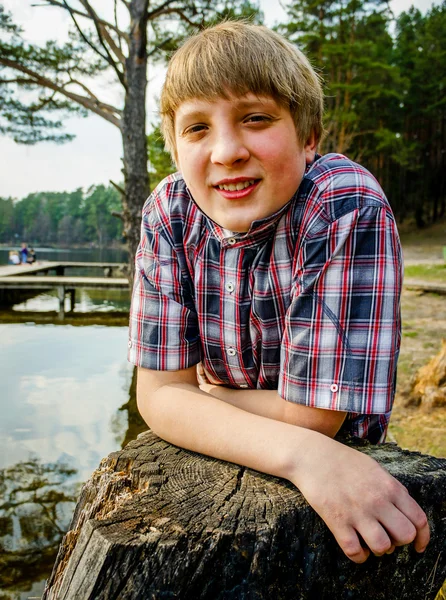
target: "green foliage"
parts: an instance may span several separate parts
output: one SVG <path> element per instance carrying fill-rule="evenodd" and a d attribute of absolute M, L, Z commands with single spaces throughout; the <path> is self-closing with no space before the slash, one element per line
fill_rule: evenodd
<path fill-rule="evenodd" d="M 87 114 L 85 108 L 61 93 L 67 85 L 67 72 L 71 81 L 79 77 L 93 76 L 103 71 L 105 66 L 93 56 L 84 40 L 71 40 L 61 46 L 50 40 L 42 47 L 30 44 L 23 39 L 21 29 L 13 23 L 11 15 L 0 4 L 0 133 L 12 136 L 17 143 L 32 144 L 42 141 L 50 141 L 61 143 L 70 140 L 74 137 L 62 131 L 63 121 L 70 112 L 83 116 Z"/>
<path fill-rule="evenodd" d="M 175 172 L 176 168 L 169 153 L 165 150 L 164 141 L 160 129 L 159 124 L 152 124 L 153 130 L 148 136 L 149 169 L 151 189 L 154 189 L 162 179 L 171 173 Z"/>
<path fill-rule="evenodd" d="M 387 28 L 390 17 L 387 3 L 383 1 L 351 0 L 345 3 L 321 2 L 313 0 L 297 0 L 288 6 L 290 21 L 286 26 L 281 27 L 282 31 L 306 53 L 323 78 L 325 84 L 326 100 L 325 128 L 328 134 L 322 151 L 348 153 L 354 158 L 362 158 L 375 143 L 373 133 L 381 128 L 376 115 L 383 119 L 390 107 L 399 101 L 400 94 L 397 70 L 389 64 L 392 50 L 392 40 Z"/>
<path fill-rule="evenodd" d="M 361 162 L 375 174 L 386 191 L 399 220 L 415 217 L 419 226 L 440 220 L 446 213 L 446 95 L 446 70 L 441 68 L 446 58 L 446 2 L 431 8 L 424 16 L 415 7 L 400 15 L 396 23 L 385 0 L 347 0 L 340 2 L 325 0 L 290 0 L 287 5 L 288 21 L 278 28 L 306 53 L 323 78 L 326 92 L 326 138 L 319 148 L 321 152 L 342 152 Z M 109 23 L 104 24 L 107 40 L 89 17 L 76 24 L 67 43 L 59 44 L 51 41 L 42 46 L 29 44 L 9 14 L 0 6 L 0 133 L 11 135 L 21 143 L 33 143 L 44 140 L 65 141 L 71 137 L 62 130 L 63 118 L 73 111 L 83 115 L 92 110 L 122 128 L 122 109 L 105 104 L 90 92 L 87 83 L 106 72 L 126 89 L 128 46 L 130 21 L 124 22 L 122 29 Z M 185 37 L 224 18 L 235 19 L 244 18 L 261 23 L 263 16 L 257 5 L 245 0 L 211 2 L 207 0 L 159 0 L 148 5 L 148 55 L 151 61 L 164 61 Z M 111 225 L 91 209 L 87 223 L 83 219 L 80 200 L 68 210 L 59 210 L 57 202 L 47 197 L 35 199 L 35 207 L 14 210 L 14 223 L 7 226 L 27 232 L 33 218 L 36 231 L 46 232 L 47 239 L 81 239 L 89 236 L 101 240 L 111 235 Z M 152 188 L 167 174 L 174 170 L 155 124 L 149 138 L 149 166 Z M 70 13 L 71 1 L 42 0 L 41 10 L 55 10 L 55 6 Z M 1 216 L 9 224 L 12 217 L 3 204 Z M 0 225 L 0 239 L 4 239 L 6 226 Z M 105 206 L 100 192 L 97 201 Z M 140 203 L 139 195 L 131 200 Z"/>
<path fill-rule="evenodd" d="M 91 193 L 85 200 L 85 213 L 86 235 L 91 239 L 96 239 L 100 247 L 104 246 L 106 242 L 112 239 L 120 239 L 122 235 L 121 221 L 112 215 L 113 210 L 117 212 L 120 210 L 120 198 L 118 192 L 113 188 L 100 185 L 95 187 Z"/>
<path fill-rule="evenodd" d="M 442 219 L 446 212 L 445 150 L 446 138 L 446 71 L 440 67 L 446 60 L 446 3 L 434 7 L 424 16 L 414 8 L 400 15 L 396 23 L 395 34 L 391 35 L 392 16 L 387 3 L 380 0 L 350 0 L 340 3 L 312 0 L 293 0 L 288 6 L 289 22 L 279 28 L 308 55 L 324 80 L 326 95 L 325 126 L 328 135 L 319 149 L 323 152 L 341 152 L 364 164 L 377 176 L 386 192 L 399 220 L 414 216 L 419 226 Z"/>
<path fill-rule="evenodd" d="M 119 193 L 111 186 L 98 185 L 90 188 L 85 195 L 81 188 L 71 192 L 41 192 L 29 194 L 26 198 L 15 202 L 11 199 L 0 199 L 0 243 L 16 243 L 23 240 L 33 245 L 40 244 L 57 244 L 63 246 L 92 243 L 101 247 L 112 242 L 120 242 L 122 238 L 122 221 L 113 216 L 112 212 L 119 212 L 121 205 Z"/>

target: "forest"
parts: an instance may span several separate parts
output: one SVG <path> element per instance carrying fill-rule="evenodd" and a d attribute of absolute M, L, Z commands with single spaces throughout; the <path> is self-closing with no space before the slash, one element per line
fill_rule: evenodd
<path fill-rule="evenodd" d="M 286 4 L 288 19 L 276 28 L 309 56 L 324 82 L 326 98 L 325 137 L 319 149 L 320 153 L 339 152 L 363 164 L 376 176 L 384 189 L 399 222 L 413 221 L 420 228 L 444 219 L 446 207 L 445 171 L 446 127 L 446 2 L 432 7 L 425 15 L 413 7 L 395 18 L 387 2 L 362 0 L 321 1 L 299 0 Z M 125 220 L 116 218 L 120 211 L 130 178 L 124 169 L 127 182 L 70 192 L 38 192 L 21 199 L 0 198 L 0 243 L 12 243 L 25 239 L 34 243 L 66 245 L 93 243 L 100 246 L 122 241 L 126 234 Z M 0 79 L 0 93 L 9 109 L 0 109 L 0 133 L 13 136 L 18 142 L 33 143 L 23 132 L 25 126 L 34 131 L 50 123 L 34 118 L 34 123 L 25 122 L 26 107 L 21 106 L 11 97 L 11 80 Z M 174 170 L 169 155 L 165 152 L 157 123 L 151 123 L 151 132 L 146 137 L 147 172 L 150 190 L 168 173 Z M 257 7 L 246 2 L 239 3 L 239 13 L 221 14 L 234 18 L 251 16 L 256 22 L 262 22 L 262 14 Z M 181 39 L 179 32 L 175 39 L 169 38 L 164 53 L 159 53 L 157 60 L 163 61 Z M 0 29 L 11 34 L 12 21 L 0 6 Z M 12 59 L 3 63 L 0 56 L 0 68 L 11 67 Z M 53 110 L 71 108 L 63 102 Z M 9 53 L 13 52 L 12 42 L 8 41 Z M 130 162 L 125 164 L 127 171 L 131 170 Z M 208 23 L 217 16 L 208 16 Z M 183 34 L 191 33 L 190 26 Z"/>

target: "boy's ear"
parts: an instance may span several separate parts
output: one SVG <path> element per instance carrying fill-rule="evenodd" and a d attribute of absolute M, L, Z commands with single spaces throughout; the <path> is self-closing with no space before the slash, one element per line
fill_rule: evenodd
<path fill-rule="evenodd" d="M 307 164 L 312 163 L 314 160 L 318 143 L 315 135 L 314 132 L 312 132 L 304 147 L 305 152 L 306 156 L 306 160 Z"/>

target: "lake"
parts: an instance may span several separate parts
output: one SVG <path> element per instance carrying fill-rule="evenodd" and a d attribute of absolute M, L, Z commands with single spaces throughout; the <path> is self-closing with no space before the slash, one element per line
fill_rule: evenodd
<path fill-rule="evenodd" d="M 128 415 L 136 412 L 133 367 L 127 361 L 127 326 L 88 325 L 44 324 L 9 322 L 2 322 L 0 308 L 0 446 L 0 597 L 4 600 L 26 600 L 40 597 L 51 569 L 62 533 L 67 529 L 80 487 L 105 456 L 136 436 L 144 427 L 140 419 Z M 80 290 L 74 311 L 83 313 L 115 311 L 129 312 L 129 298 L 127 293 Z M 37 249 L 38 259 L 123 262 L 127 259 L 122 251 L 77 250 L 72 252 Z M 13 312 L 57 310 L 57 298 L 46 292 L 13 307 Z M 0 250 L 0 262 L 7 262 L 8 248 Z M 129 420 L 134 424 L 129 429 Z"/>

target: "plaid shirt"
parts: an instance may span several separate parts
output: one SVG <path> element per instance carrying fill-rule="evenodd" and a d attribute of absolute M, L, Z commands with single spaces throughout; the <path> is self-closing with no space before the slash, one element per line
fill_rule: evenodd
<path fill-rule="evenodd" d="M 136 257 L 136 271 L 130 318 L 129 361 L 139 366 L 157 370 L 181 370 L 202 362 L 212 380 L 234 388 L 275 389 L 285 400 L 316 408 L 349 411 L 343 428 L 353 435 L 378 443 L 384 441 L 393 401 L 400 340 L 400 294 L 402 278 L 401 251 L 395 221 L 389 205 L 379 185 L 369 172 L 341 155 L 330 154 L 316 159 L 307 169 L 299 188 L 291 200 L 274 215 L 254 222 L 247 233 L 228 233 L 199 210 L 180 173 L 167 177 L 153 192 L 143 208 L 141 241 Z"/>

